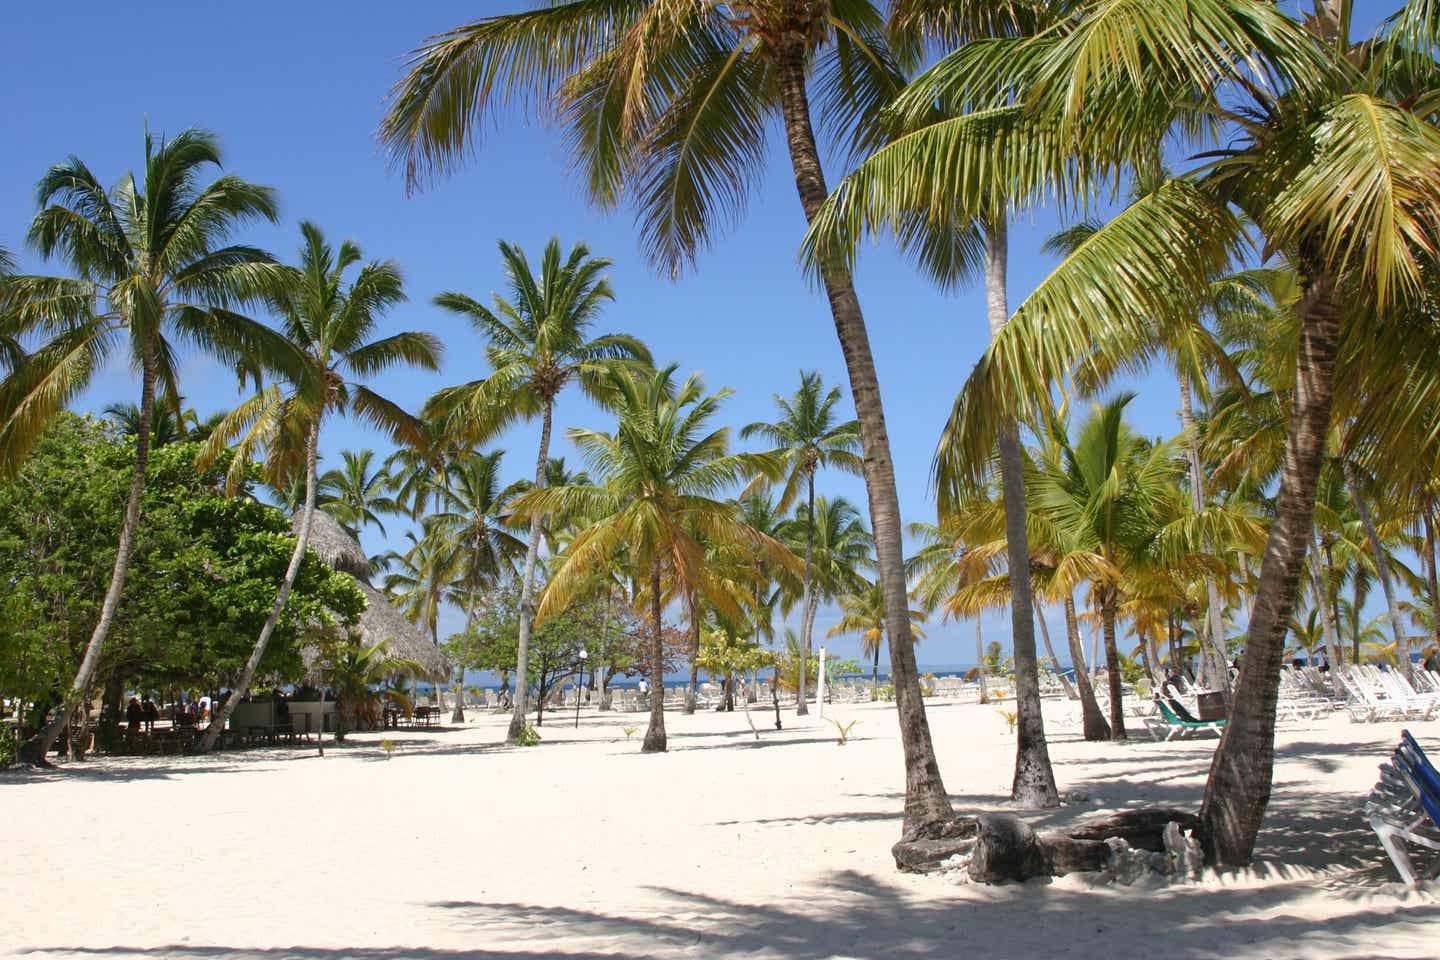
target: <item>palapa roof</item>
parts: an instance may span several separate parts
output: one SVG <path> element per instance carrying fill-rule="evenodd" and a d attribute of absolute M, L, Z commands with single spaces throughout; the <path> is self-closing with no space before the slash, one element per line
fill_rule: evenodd
<path fill-rule="evenodd" d="M 323 510 L 317 508 L 314 513 L 307 548 L 313 551 L 328 565 L 337 570 L 358 578 L 368 578 L 371 572 L 368 559 L 361 546 L 340 523 Z M 292 529 L 298 534 L 302 516 L 298 512 L 292 519 Z"/>
<path fill-rule="evenodd" d="M 337 521 L 322 510 L 317 509 L 313 517 L 308 545 L 327 565 L 352 577 L 357 587 L 366 598 L 367 606 L 356 625 L 362 641 L 368 648 L 383 641 L 390 656 L 416 661 L 424 667 L 424 680 L 442 680 L 448 678 L 452 666 L 437 646 L 389 602 L 385 594 L 368 583 L 370 567 L 362 547 Z M 298 533 L 300 518 L 297 513 L 291 524 Z"/>

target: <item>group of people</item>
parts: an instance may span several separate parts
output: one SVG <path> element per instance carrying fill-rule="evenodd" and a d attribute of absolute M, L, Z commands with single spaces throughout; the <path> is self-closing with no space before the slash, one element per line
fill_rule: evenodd
<path fill-rule="evenodd" d="M 146 695 L 142 698 L 132 695 L 125 709 L 125 722 L 130 733 L 137 733 L 143 731 L 148 734 L 153 732 L 155 723 L 160 718 L 160 708 L 151 695 Z M 211 715 L 211 699 L 207 694 L 184 702 L 176 703 L 172 709 L 173 713 L 172 718 L 176 726 L 198 726 L 208 721 Z"/>
<path fill-rule="evenodd" d="M 126 709 L 126 719 L 129 732 L 133 734 L 140 732 L 143 724 L 144 732 L 153 733 L 155 723 L 159 716 L 159 707 L 148 694 L 142 701 L 132 695 Z"/>

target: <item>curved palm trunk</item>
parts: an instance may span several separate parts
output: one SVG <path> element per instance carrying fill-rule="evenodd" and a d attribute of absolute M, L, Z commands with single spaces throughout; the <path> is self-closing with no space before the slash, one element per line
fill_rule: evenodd
<path fill-rule="evenodd" d="M 658 565 L 652 565 L 651 584 L 651 607 L 652 627 L 651 650 L 650 716 L 649 725 L 642 746 L 642 753 L 665 752 L 667 747 L 667 738 L 664 719 L 664 663 L 662 609 L 660 594 L 660 573 Z"/>
<path fill-rule="evenodd" d="M 1338 675 L 1342 669 L 1342 642 L 1336 610 L 1337 605 L 1329 587 L 1333 577 L 1328 551 L 1323 551 L 1315 539 L 1312 527 L 1310 549 L 1313 560 L 1310 566 L 1315 601 L 1319 610 L 1325 646 L 1332 663 L 1332 673 L 1329 679 L 1335 696 L 1342 698 L 1346 695 Z"/>
<path fill-rule="evenodd" d="M 919 685 L 908 613 L 907 583 L 904 570 L 900 513 L 884 412 L 864 318 L 848 271 L 840 264 L 824 264 L 821 271 L 837 333 L 844 354 L 862 440 L 865 477 L 890 642 L 891 666 L 906 771 L 905 810 L 902 838 L 909 840 L 939 834 L 954 815 L 939 771 Z M 776 65 L 786 137 L 797 189 L 807 220 L 811 222 L 828 194 L 812 127 L 806 87 L 804 52 L 798 43 L 778 53 Z"/>
<path fill-rule="evenodd" d="M 1206 689 L 1223 692 L 1228 700 L 1230 692 L 1229 673 L 1225 654 L 1223 625 L 1221 621 L 1221 606 L 1217 588 L 1213 579 L 1207 574 L 1204 578 L 1207 602 L 1201 660 L 1201 683 Z M 1204 480 L 1200 456 L 1198 429 L 1193 416 L 1190 383 L 1183 374 L 1179 379 L 1182 430 L 1186 440 L 1186 449 L 1192 505 L 1197 514 L 1204 509 Z M 1207 555 L 1212 548 L 1208 538 L 1202 545 Z"/>
<path fill-rule="evenodd" d="M 531 518 L 521 589 L 516 668 L 516 679 L 511 720 L 507 732 L 507 742 L 516 744 L 526 725 L 528 685 L 528 646 L 534 615 L 533 591 L 543 519 L 538 515 Z M 544 488 L 546 483 L 545 471 L 552 430 L 552 406 L 547 400 L 542 415 L 542 430 L 536 468 L 535 485 L 538 490 Z"/>
<path fill-rule="evenodd" d="M 320 425 L 318 420 L 310 431 L 306 444 L 305 496 L 301 524 L 296 543 L 273 605 L 239 678 L 232 688 L 230 695 L 215 713 L 198 749 L 203 753 L 211 751 L 241 699 L 248 694 L 256 672 L 290 595 L 304 558 L 316 507 L 316 478 L 318 458 L 318 436 Z"/>
<path fill-rule="evenodd" d="M 1386 600 L 1390 629 L 1399 659 L 1408 673 L 1414 668 L 1411 658 L 1408 639 L 1402 628 L 1402 614 L 1397 601 L 1387 555 L 1381 543 L 1367 503 L 1361 494 L 1357 477 L 1353 464 L 1346 459 L 1343 464 L 1344 475 L 1351 499 L 1361 520 L 1362 526 L 1370 546 L 1378 577 Z"/>
<path fill-rule="evenodd" d="M 1024 464 L 1017 423 L 1010 419 L 999 428 L 997 442 L 1005 518 L 1011 603 L 1013 653 L 1015 665 L 1017 751 L 1011 799 L 1025 806 L 1056 806 L 1059 802 L 1044 731 L 1034 631 L 1033 595 L 1030 566 L 1023 471 Z M 985 262 L 987 317 L 992 340 L 1009 320 L 1007 293 L 1008 245 L 1008 225 L 1001 217 L 985 224 Z"/>
<path fill-rule="evenodd" d="M 140 519 L 140 512 L 149 458 L 156 386 L 156 374 L 153 344 L 146 343 L 142 360 L 142 384 L 139 420 L 136 426 L 136 448 L 131 484 L 126 503 L 111 579 L 102 602 L 101 611 L 71 686 L 63 702 L 31 741 L 22 747 L 21 757 L 40 766 L 46 763 L 45 757 L 79 705 L 84 701 L 93 682 L 107 638 L 112 628 L 132 557 Z"/>
<path fill-rule="evenodd" d="M 812 616 L 811 607 L 813 587 L 812 559 L 814 524 L 814 474 L 813 469 L 807 476 L 807 528 L 804 579 L 802 599 L 801 656 L 797 686 L 797 716 L 809 715 L 806 697 L 806 684 L 811 643 Z"/>
<path fill-rule="evenodd" d="M 1100 601 L 1103 638 L 1107 667 L 1107 675 L 1110 698 L 1110 714 L 1111 740 L 1127 740 L 1128 736 L 1125 728 L 1123 709 L 1123 680 L 1116 640 L 1116 599 L 1114 587 L 1105 587 Z"/>
<path fill-rule="evenodd" d="M 1324 457 L 1332 403 L 1339 330 L 1339 301 L 1330 277 L 1302 263 L 1308 282 L 1296 309 L 1301 325 L 1295 392 L 1276 510 L 1263 558 L 1232 710 L 1211 766 L 1200 815 L 1212 858 L 1222 865 L 1243 865 L 1249 861 L 1271 791 L 1274 755 L 1274 735 L 1279 677 L 1283 664 L 1286 635 L 1312 530 L 1317 481 Z"/>
<path fill-rule="evenodd" d="M 1073 598 L 1067 594 L 1064 603 L 1068 644 L 1074 670 L 1075 680 L 1081 703 L 1084 739 L 1088 741 L 1102 741 L 1111 739 L 1111 730 L 1099 708 L 1089 674 L 1089 669 L 1085 659 Z"/>

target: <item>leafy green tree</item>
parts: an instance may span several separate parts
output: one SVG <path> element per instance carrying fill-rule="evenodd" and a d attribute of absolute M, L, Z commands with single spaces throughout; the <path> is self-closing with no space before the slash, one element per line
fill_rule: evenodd
<path fill-rule="evenodd" d="M 648 350 L 639 340 L 624 334 L 590 335 L 590 330 L 614 294 L 605 275 L 612 261 L 591 256 L 585 244 L 577 244 L 563 260 L 558 238 L 546 243 L 538 279 L 520 247 L 502 241 L 499 246 L 507 280 L 509 298 L 495 296 L 492 310 L 464 293 L 448 292 L 435 297 L 436 305 L 468 319 L 487 342 L 486 355 L 491 371 L 487 377 L 438 392 L 428 406 L 435 415 L 448 418 L 460 436 L 473 443 L 483 443 L 517 420 L 541 419 L 541 432 L 534 479 L 537 489 L 545 487 L 554 408 L 558 395 L 573 381 L 593 400 L 604 402 L 606 376 L 626 364 L 651 361 Z M 528 674 L 528 644 L 533 618 L 533 584 L 544 517 L 532 515 L 522 580 L 521 615 L 517 667 L 521 676 Z M 518 688 L 506 741 L 514 743 L 526 724 L 526 691 Z"/>
<path fill-rule="evenodd" d="M 598 482 L 535 490 L 516 501 L 515 512 L 522 517 L 578 512 L 595 520 L 575 536 L 562 555 L 537 609 L 537 621 L 565 608 L 594 583 L 587 579 L 625 555 L 648 603 L 651 622 L 650 679 L 655 688 L 643 753 L 665 751 L 666 741 L 662 696 L 665 652 L 662 611 L 666 580 L 677 586 L 676 593 L 701 595 L 721 613 L 738 620 L 743 616 L 729 591 L 714 577 L 698 535 L 715 544 L 742 544 L 772 562 L 798 567 L 799 562 L 782 543 L 742 523 L 730 503 L 713 498 L 722 490 L 759 474 L 777 475 L 777 463 L 764 455 L 728 453 L 728 430 L 709 427 L 728 391 L 707 395 L 701 377 L 693 374 L 677 387 L 672 366 L 653 372 L 613 371 L 606 384 L 619 420 L 614 434 L 573 428 L 568 434 L 598 476 Z"/>
<path fill-rule="evenodd" d="M 238 227 L 255 220 L 276 220 L 273 191 L 228 174 L 201 185 L 206 169 L 221 167 L 221 153 L 212 134 L 192 129 L 158 142 L 146 132 L 142 174 L 129 173 L 109 192 L 79 157 L 71 157 L 49 169 L 35 191 L 41 208 L 31 224 L 27 240 L 43 255 L 66 260 L 73 277 L 16 276 L 7 281 L 12 302 L 3 333 L 13 339 L 37 337 L 43 341 L 0 384 L 0 474 L 13 475 L 54 415 L 86 388 L 109 359 L 123 350 L 139 370 L 141 391 L 132 481 L 106 596 L 68 694 L 28 750 L 40 761 L 92 683 L 117 612 L 140 525 L 143 488 L 151 445 L 150 429 L 157 393 L 178 398 L 178 345 L 187 342 L 232 365 L 260 363 L 276 349 L 274 332 L 236 311 L 272 291 L 281 274 L 268 255 L 252 247 L 226 243 Z"/>
<path fill-rule="evenodd" d="M 283 572 L 295 542 L 286 516 L 251 498 L 229 498 L 217 493 L 225 465 L 196 470 L 196 443 L 177 443 L 156 451 L 149 461 L 142 508 L 149 522 L 136 547 L 119 614 L 95 675 L 112 721 L 117 714 L 123 685 L 158 688 L 214 688 L 245 663 L 255 633 L 269 615 L 275 579 Z M 85 635 L 71 625 L 88 622 L 103 603 L 105 576 L 113 557 L 115 531 L 121 526 L 134 450 L 105 423 L 62 413 L 52 421 L 15 478 L 0 482 L 0 574 L 9 586 L 0 617 L 8 643 L 0 646 L 0 689 L 33 703 L 58 703 L 85 650 Z M 308 553 L 298 574 L 294 595 L 260 668 L 269 676 L 297 680 L 303 672 L 299 648 L 310 626 L 343 626 L 360 615 L 365 601 L 351 581 Z"/>
<path fill-rule="evenodd" d="M 808 646 L 813 631 L 812 582 L 813 521 L 815 506 L 815 474 L 823 467 L 833 467 L 855 475 L 864 474 L 858 421 L 837 422 L 835 409 L 841 398 L 838 387 L 825 392 L 819 372 L 800 371 L 800 387 L 792 397 L 777 395 L 773 399 L 780 416 L 773 422 L 757 422 L 746 425 L 741 432 L 742 438 L 760 437 L 774 445 L 773 455 L 783 459 L 788 473 L 776 509 L 783 511 L 789 509 L 804 488 L 807 522 L 801 634 Z M 808 714 L 803 688 L 798 699 L 797 715 Z"/>
<path fill-rule="evenodd" d="M 260 631 L 251 656 L 233 687 L 236 693 L 216 712 L 201 744 L 202 752 L 211 750 L 242 695 L 248 691 L 271 634 L 286 605 L 307 546 L 316 507 L 319 438 L 326 415 L 351 414 L 386 431 L 398 443 L 416 435 L 415 418 L 360 382 L 397 366 L 437 370 L 444 347 L 430 333 L 411 331 L 370 339 L 387 311 L 405 300 L 400 271 L 392 261 L 371 261 L 361 266 L 347 287 L 345 272 L 363 259 L 360 247 L 348 239 L 335 250 L 315 224 L 303 221 L 299 268 L 287 272 L 287 283 L 275 295 L 273 305 L 282 320 L 285 339 L 276 349 L 288 383 L 263 387 L 219 423 L 206 445 L 206 457 L 212 457 L 228 443 L 236 443 L 236 463 L 245 463 L 263 451 L 272 480 L 281 481 L 299 473 L 303 476 L 305 495 L 292 562 L 280 581 L 270 617 Z"/>
<path fill-rule="evenodd" d="M 320 681 L 336 692 L 338 704 L 335 740 L 343 741 L 347 733 L 356 729 L 372 729 L 379 725 L 380 710 L 387 701 L 409 715 L 413 709 L 413 700 L 402 687 L 386 685 L 386 681 L 405 674 L 414 675 L 425 673 L 424 666 L 415 661 L 389 655 L 386 640 L 366 647 L 355 635 L 334 631 L 321 642 L 319 655 Z"/>
<path fill-rule="evenodd" d="M 592 198 L 607 206 L 633 198 L 645 244 L 653 261 L 672 273 L 692 261 L 717 231 L 735 221 L 762 177 L 766 142 L 781 130 L 806 221 L 816 218 L 827 192 L 810 100 L 837 141 L 859 150 L 882 135 L 876 117 L 904 81 L 885 42 L 882 8 L 872 1 L 754 0 L 737 5 L 668 0 L 578 0 L 571 3 L 480 19 L 429 39 L 411 57 L 406 74 L 393 90 L 380 135 L 414 186 L 429 174 L 450 171 L 474 150 L 484 123 L 515 102 L 531 103 L 569 127 L 577 163 Z M 935 758 L 919 689 L 908 622 L 899 612 L 907 604 L 900 511 L 886 423 L 868 333 L 850 269 L 841 258 L 830 258 L 819 270 L 844 356 L 864 447 L 864 468 L 881 579 L 894 617 L 889 634 L 907 776 L 904 836 L 937 835 L 952 813 Z"/>

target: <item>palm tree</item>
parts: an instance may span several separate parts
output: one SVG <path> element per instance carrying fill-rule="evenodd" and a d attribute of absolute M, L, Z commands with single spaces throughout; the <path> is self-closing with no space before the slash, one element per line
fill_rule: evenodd
<path fill-rule="evenodd" d="M 377 717 L 379 701 L 387 700 L 395 704 L 408 715 L 412 708 L 411 700 L 403 689 L 384 685 L 387 680 L 398 675 L 424 673 L 424 666 L 407 658 L 389 656 L 385 640 L 367 647 L 351 637 L 336 649 L 327 651 L 319 670 L 321 682 L 335 690 L 340 705 L 335 740 L 340 741 L 362 718 L 372 724 Z"/>
<path fill-rule="evenodd" d="M 1224 865 L 1248 862 L 1271 791 L 1276 700 L 1287 626 L 1299 586 L 1338 383 L 1342 402 L 1383 403 L 1364 380 L 1413 372 L 1410 356 L 1429 333 L 1406 321 L 1420 310 L 1431 252 L 1440 246 L 1440 131 L 1424 99 L 1434 70 L 1414 51 L 1434 49 L 1440 27 L 1427 0 L 1405 3 L 1380 36 L 1354 45 L 1349 36 L 1352 0 L 1318 0 L 1302 22 L 1275 5 L 1236 0 L 1097 1 L 1044 37 L 996 42 L 945 57 L 900 98 L 896 107 L 920 114 L 961 97 L 980 109 L 926 126 L 875 153 L 841 188 L 815 220 L 812 255 L 823 264 L 842 258 L 864 228 L 936 211 L 981 213 L 996 182 L 1016 199 L 1042 195 L 1079 196 L 1154 158 L 1154 146 L 1173 134 L 1225 145 L 1200 165 L 1173 175 L 1066 258 L 1020 307 L 972 374 L 951 418 L 957 462 L 979 468 L 1006 416 L 1021 417 L 1078 365 L 1102 373 L 1154 349 L 1160 327 L 1178 314 L 1191 313 L 1255 224 L 1267 249 L 1282 252 L 1297 267 L 1295 395 L 1270 538 L 1264 553 L 1234 702 L 1201 808 L 1213 855 Z M 1361 348 L 1341 360 L 1341 335 Z"/>
<path fill-rule="evenodd" d="M 340 522 L 357 541 L 364 528 L 373 524 L 384 536 L 385 530 L 381 516 L 401 513 L 401 508 L 394 498 L 387 495 L 390 477 L 384 466 L 374 466 L 375 452 L 369 448 L 358 451 L 341 450 L 342 466 L 327 471 L 318 478 L 317 499 L 319 506 Z"/>
<path fill-rule="evenodd" d="M 883 40 L 883 16 L 873 0 L 754 0 L 722 4 L 699 0 L 577 0 L 557 6 L 484 18 L 431 38 L 411 56 L 406 74 L 393 90 L 380 135 L 413 187 L 430 174 L 449 171 L 472 152 L 484 122 L 516 100 L 532 102 L 571 127 L 577 162 L 593 199 L 609 207 L 627 195 L 636 201 L 644 243 L 652 259 L 673 274 L 694 260 L 719 226 L 735 221 L 758 181 L 773 120 L 779 119 L 804 216 L 813 222 L 828 192 L 813 125 L 811 97 L 842 139 L 857 150 L 878 137 L 877 114 L 904 82 Z M 888 631 L 906 770 L 905 840 L 941 834 L 952 815 L 925 717 L 908 620 L 900 511 L 886 422 L 869 337 L 850 269 L 842 259 L 833 257 L 818 266 L 846 364 L 864 451 L 864 469 L 879 569 L 892 619 Z"/>
<path fill-rule="evenodd" d="M 713 543 L 743 545 L 751 554 L 798 571 L 799 561 L 783 544 L 741 522 L 731 503 L 713 498 L 721 490 L 762 473 L 777 478 L 780 465 L 764 455 L 728 453 L 728 428 L 712 430 L 709 425 L 728 391 L 707 395 L 702 380 L 694 374 L 676 387 L 673 365 L 653 372 L 614 370 L 605 377 L 619 420 L 614 434 L 573 428 L 567 435 L 586 458 L 599 479 L 597 483 L 537 489 L 515 501 L 516 515 L 532 518 L 575 511 L 596 519 L 576 535 L 562 555 L 537 609 L 537 620 L 561 611 L 593 584 L 593 574 L 614 564 L 622 554 L 628 558 L 651 620 L 650 675 L 652 686 L 650 723 L 641 750 L 656 753 L 667 749 L 663 705 L 663 601 L 667 579 L 680 595 L 700 595 L 723 615 L 739 621 L 744 614 L 724 583 L 718 582 L 696 533 Z"/>
<path fill-rule="evenodd" d="M 874 542 L 855 507 L 845 499 L 820 497 L 797 507 L 795 514 L 782 531 L 782 537 L 798 554 L 801 543 L 811 558 L 808 582 L 803 582 L 800 642 L 803 655 L 808 660 L 811 648 L 811 632 L 820 603 L 833 601 L 841 595 L 858 591 L 865 582 L 860 570 L 874 567 Z M 802 674 L 797 692 L 797 715 L 805 715 L 805 678 Z M 787 606 L 796 599 L 792 594 L 785 601 Z"/>
<path fill-rule="evenodd" d="M 188 439 L 184 421 L 176 414 L 175 406 L 167 402 L 153 406 L 149 428 L 150 444 L 152 450 Z M 138 437 L 139 429 L 140 409 L 137 404 L 126 402 L 117 402 L 106 405 L 101 412 L 105 417 L 115 423 L 123 435 L 133 438 Z"/>
<path fill-rule="evenodd" d="M 777 395 L 773 398 L 780 415 L 776 421 L 750 423 L 741 430 L 741 438 L 762 437 L 774 446 L 773 454 L 787 463 L 787 477 L 777 507 L 781 511 L 789 509 L 804 487 L 807 519 L 801 629 L 802 644 L 807 657 L 813 632 L 811 574 L 815 501 L 815 475 L 821 467 L 833 467 L 855 475 L 863 474 L 859 426 L 857 421 L 836 422 L 835 407 L 841 400 L 838 386 L 825 393 L 819 372 L 800 371 L 800 387 L 792 397 Z M 797 715 L 808 714 L 802 676 L 798 699 Z"/>
<path fill-rule="evenodd" d="M 838 622 L 827 631 L 827 637 L 855 634 L 860 634 L 863 656 L 872 658 L 872 701 L 878 700 L 878 672 L 880 653 L 886 625 L 883 593 L 877 583 L 870 582 L 860 591 L 841 596 L 838 601 L 842 614 Z M 907 610 L 912 626 L 912 634 L 918 639 L 924 639 L 925 635 L 920 625 L 926 620 L 924 610 Z"/>
<path fill-rule="evenodd" d="M 67 260 L 74 277 L 15 276 L 8 279 L 11 305 L 3 333 L 13 343 L 34 335 L 44 341 L 0 382 L 0 475 L 15 472 L 52 417 L 89 385 L 110 358 L 121 352 L 137 366 L 141 381 L 134 466 L 111 577 L 86 649 L 64 702 L 25 750 L 40 762 L 90 688 L 115 617 L 133 551 L 151 445 L 150 431 L 157 393 L 178 397 L 178 341 L 190 342 L 230 365 L 261 363 L 276 352 L 274 332 L 237 312 L 269 293 L 281 275 L 269 256 L 256 248 L 226 243 L 237 228 L 254 220 L 276 220 L 274 192 L 228 174 L 201 185 L 208 167 L 220 168 L 222 156 L 214 136 L 192 128 L 168 140 L 145 135 L 143 174 L 129 173 L 108 192 L 83 161 L 73 156 L 49 169 L 36 188 L 41 209 L 30 225 L 28 240 L 42 255 Z"/>
<path fill-rule="evenodd" d="M 525 544 L 505 528 L 509 503 L 520 484 L 501 485 L 501 465 L 504 451 L 497 450 L 486 454 L 468 453 L 454 463 L 444 511 L 433 516 L 437 535 L 460 560 L 459 577 L 455 585 L 464 604 L 466 633 L 474 628 L 479 597 L 505 574 L 513 573 L 516 560 L 525 554 Z M 464 672 L 462 667 L 457 669 L 455 706 L 451 722 L 464 723 L 463 701 Z"/>
<path fill-rule="evenodd" d="M 230 442 L 237 446 L 229 477 L 234 487 L 243 477 L 246 462 L 263 450 L 272 479 L 280 481 L 303 471 L 305 495 L 296 544 L 270 613 L 229 698 L 216 713 L 201 743 L 201 751 L 209 751 L 248 689 L 291 592 L 305 554 L 316 505 L 319 438 L 325 416 L 351 414 L 385 430 L 398 443 L 415 436 L 416 420 L 394 403 L 358 382 L 398 366 L 436 370 L 444 347 L 430 333 L 411 331 L 369 340 L 387 311 L 405 300 L 400 270 L 393 262 L 374 260 L 364 264 L 346 287 L 345 272 L 363 259 L 359 246 L 348 240 L 333 249 L 316 224 L 301 222 L 300 266 L 289 274 L 290 282 L 275 298 L 274 306 L 289 344 L 288 391 L 275 384 L 263 388 L 224 419 L 205 446 L 202 459 L 213 459 Z"/>
<path fill-rule="evenodd" d="M 439 613 L 446 597 L 464 575 L 466 545 L 450 538 L 432 516 L 425 519 L 420 536 L 412 531 L 405 532 L 409 548 L 403 552 L 391 552 L 387 557 L 384 588 L 405 616 L 438 645 L 439 639 Z"/>
<path fill-rule="evenodd" d="M 559 394 L 573 381 L 593 400 L 604 402 L 602 385 L 610 373 L 627 363 L 651 361 L 648 350 L 638 339 L 621 333 L 590 338 L 590 329 L 613 294 L 605 273 L 612 261 L 591 256 L 585 244 L 576 244 L 563 260 L 559 240 L 551 239 L 544 248 L 539 279 L 520 247 L 502 241 L 499 246 L 510 297 L 495 296 L 492 310 L 464 293 L 448 292 L 435 297 L 436 305 L 467 318 L 487 341 L 486 354 L 492 372 L 486 378 L 440 391 L 428 405 L 434 415 L 449 418 L 458 434 L 473 443 L 483 443 L 515 421 L 541 418 L 541 431 L 534 481 L 537 488 L 545 487 L 554 409 Z M 534 617 L 533 586 L 544 517 L 532 515 L 521 587 L 516 677 L 528 677 L 528 643 Z M 526 727 L 526 690 L 523 681 L 517 687 L 507 741 L 515 743 Z"/>

